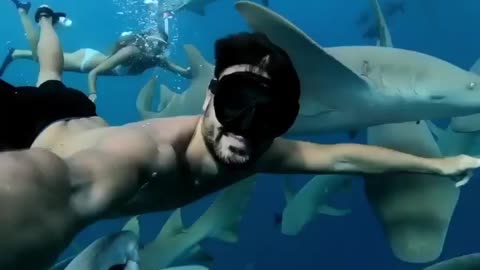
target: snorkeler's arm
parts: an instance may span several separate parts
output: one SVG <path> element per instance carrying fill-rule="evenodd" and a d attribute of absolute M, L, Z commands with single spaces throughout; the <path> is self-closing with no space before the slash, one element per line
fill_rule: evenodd
<path fill-rule="evenodd" d="M 96 94 L 96 82 L 98 74 L 103 74 L 111 72 L 116 67 L 125 63 L 135 56 L 139 53 L 138 49 L 134 47 L 129 46 L 123 48 L 119 50 L 96 67 L 89 72 L 88 77 L 89 94 Z"/>
<path fill-rule="evenodd" d="M 260 160 L 258 169 L 264 172 L 275 173 L 306 173 L 310 174 L 335 173 L 340 173 L 351 174 L 362 173 L 373 174 L 395 172 L 404 172 L 449 175 L 457 175 L 480 166 L 479 159 L 463 155 L 454 157 L 444 158 L 427 158 L 413 155 L 381 147 L 368 145 L 344 143 L 329 145 L 325 145 L 301 141 L 288 140 L 279 138 L 275 140 L 271 147 Z"/>
<path fill-rule="evenodd" d="M 191 69 L 189 68 L 184 68 L 174 63 L 167 58 L 162 58 L 162 60 L 160 62 L 160 66 L 164 68 L 185 78 L 190 79 L 192 78 Z"/>

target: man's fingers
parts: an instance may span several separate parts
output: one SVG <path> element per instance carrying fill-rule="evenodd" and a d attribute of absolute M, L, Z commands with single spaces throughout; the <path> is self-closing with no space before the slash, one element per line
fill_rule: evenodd
<path fill-rule="evenodd" d="M 455 185 L 457 188 L 462 186 L 466 185 L 473 176 L 474 172 L 472 171 L 468 171 L 463 177 L 461 180 L 456 182 Z"/>

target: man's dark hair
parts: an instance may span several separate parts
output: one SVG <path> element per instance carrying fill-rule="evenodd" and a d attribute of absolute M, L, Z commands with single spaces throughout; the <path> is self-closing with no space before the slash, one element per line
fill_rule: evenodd
<path fill-rule="evenodd" d="M 268 55 L 268 61 L 259 67 L 268 74 L 275 85 L 281 85 L 283 89 L 288 89 L 293 98 L 299 99 L 300 93 L 300 81 L 298 75 L 288 54 L 283 49 L 271 42 L 265 34 L 257 32 L 252 33 L 244 32 L 235 34 L 219 39 L 215 42 L 215 58 L 216 64 L 214 74 L 217 79 L 223 70 L 233 65 L 246 64 L 259 66 Z"/>

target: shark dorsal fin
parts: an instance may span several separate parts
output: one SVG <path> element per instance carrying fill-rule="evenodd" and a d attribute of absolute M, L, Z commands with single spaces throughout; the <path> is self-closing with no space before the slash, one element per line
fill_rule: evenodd
<path fill-rule="evenodd" d="M 139 223 L 138 216 L 135 216 L 133 217 L 127 221 L 127 223 L 123 226 L 122 231 L 130 231 L 134 233 L 139 236 L 140 236 L 140 227 Z"/>
<path fill-rule="evenodd" d="M 478 58 L 472 66 L 471 65 L 470 71 L 478 75 L 480 75 L 480 57 L 479 60 Z"/>
<path fill-rule="evenodd" d="M 182 220 L 181 213 L 181 209 L 179 208 L 173 212 L 165 223 L 160 232 L 155 239 L 154 242 L 158 242 L 165 241 L 169 238 L 171 237 L 185 232 L 185 228 Z"/>
<path fill-rule="evenodd" d="M 371 0 L 371 4 L 373 5 L 375 12 L 377 16 L 377 22 L 379 34 L 379 39 L 377 43 L 377 46 L 388 47 L 393 47 L 393 44 L 390 32 L 387 25 L 386 21 L 380 6 L 378 2 L 378 0 Z"/>

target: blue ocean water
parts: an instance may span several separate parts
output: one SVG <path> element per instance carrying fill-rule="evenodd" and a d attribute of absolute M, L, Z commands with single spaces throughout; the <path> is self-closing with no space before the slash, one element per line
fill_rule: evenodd
<path fill-rule="evenodd" d="M 274 222 L 274 214 L 281 211 L 285 204 L 280 183 L 282 175 L 262 175 L 242 224 L 239 244 L 226 244 L 208 239 L 203 245 L 216 259 L 214 269 L 243 270 L 264 269 L 341 270 L 346 269 L 399 270 L 421 269 L 423 265 L 404 264 L 393 256 L 383 236 L 382 231 L 366 201 L 361 180 L 355 182 L 352 194 L 341 194 L 338 199 L 338 205 L 352 208 L 352 214 L 341 218 L 318 216 L 298 237 L 284 237 Z M 480 56 L 480 38 L 478 26 L 478 12 L 480 5 L 477 0 L 460 0 L 455 2 L 444 0 L 406 0 L 406 13 L 392 17 L 389 24 L 395 46 L 427 53 L 466 69 Z M 374 40 L 362 39 L 362 29 L 353 22 L 361 11 L 371 8 L 369 1 L 336 0 L 314 1 L 290 1 L 270 0 L 271 8 L 293 22 L 323 46 L 355 45 L 374 44 Z M 117 15 L 123 8 L 111 0 L 61 0 L 38 1 L 33 0 L 34 8 L 41 4 L 48 4 L 57 9 L 66 11 L 74 23 L 71 28 L 59 30 L 65 52 L 83 48 L 94 48 L 106 52 L 122 31 L 129 30 L 142 30 L 137 18 Z M 176 37 L 172 50 L 171 58 L 186 67 L 187 62 L 182 48 L 183 44 L 194 44 L 211 63 L 213 59 L 213 44 L 216 39 L 230 33 L 248 30 L 247 26 L 233 7 L 234 0 L 219 0 L 208 6 L 206 17 L 186 12 L 178 13 L 172 23 L 172 35 Z M 477 214 L 479 180 L 476 176 L 472 182 L 463 189 L 452 220 L 441 259 L 446 259 L 480 250 L 480 220 Z M 99 96 L 98 111 L 107 121 L 114 125 L 140 120 L 135 108 L 135 101 L 138 92 L 155 71 L 148 71 L 137 77 L 101 77 L 98 81 Z M 1 1 L 0 47 L 28 48 L 16 11 L 8 0 Z M 35 84 L 38 64 L 27 61 L 16 61 L 7 71 L 3 78 L 14 84 Z M 101 222 L 88 228 L 76 240 L 77 245 L 84 246 L 105 233 L 118 230 L 127 219 Z M 170 213 L 166 212 L 142 216 L 141 221 L 145 241 L 153 237 Z M 207 206 L 214 196 L 210 196 L 197 204 L 187 207 L 185 213 L 188 222 L 192 222 Z M 74 88 L 87 89 L 87 79 L 85 74 L 65 73 L 65 81 Z M 161 80 L 177 91 L 184 89 L 189 83 L 161 70 Z M 303 139 L 327 143 L 351 140 L 344 134 L 333 134 Z M 299 176 L 295 179 L 300 187 L 310 176 Z M 365 143 L 365 135 L 361 134 L 355 141 Z M 144 9 L 144 5 L 137 5 L 139 10 Z M 71 248 L 64 255 L 73 253 Z"/>

